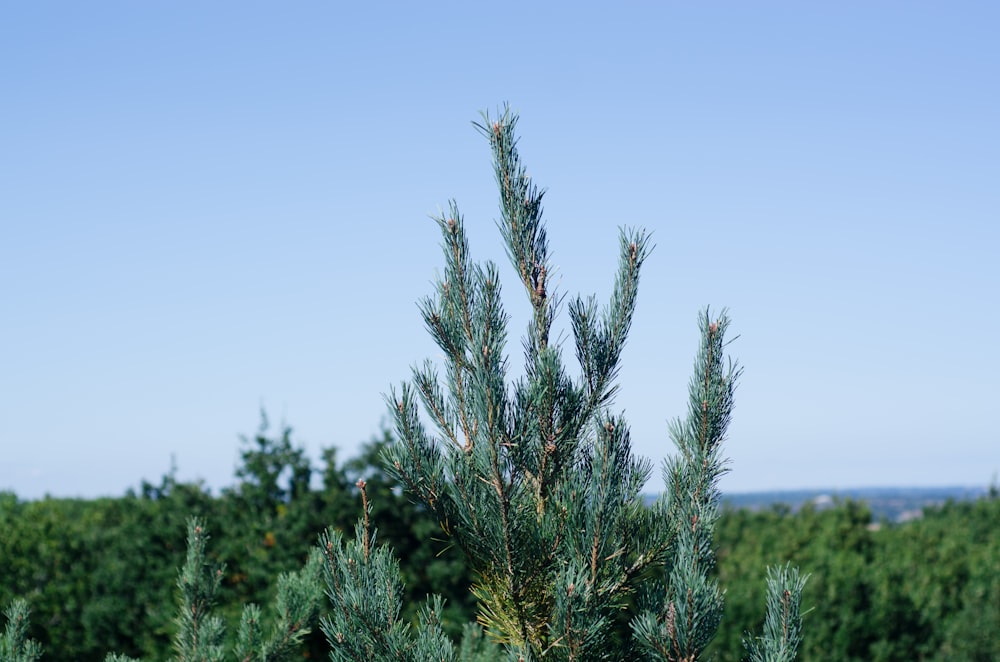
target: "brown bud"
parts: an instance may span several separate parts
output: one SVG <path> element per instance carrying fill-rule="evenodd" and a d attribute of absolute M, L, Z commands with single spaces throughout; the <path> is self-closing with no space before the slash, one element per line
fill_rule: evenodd
<path fill-rule="evenodd" d="M 362 490 L 366 488 L 366 481 L 363 479 L 358 479 L 357 483 L 356 481 L 356 485 L 359 489 L 363 489 Z"/>
<path fill-rule="evenodd" d="M 716 322 L 712 322 L 709 326 L 709 332 L 714 335 L 718 330 L 718 323 Z"/>
<path fill-rule="evenodd" d="M 544 298 L 546 293 L 545 289 L 546 269 L 544 265 L 539 268 L 537 283 L 535 290 L 536 296 L 539 298 Z"/>

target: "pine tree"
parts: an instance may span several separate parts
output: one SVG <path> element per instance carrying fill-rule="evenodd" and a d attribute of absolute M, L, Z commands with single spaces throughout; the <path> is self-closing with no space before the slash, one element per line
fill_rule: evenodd
<path fill-rule="evenodd" d="M 552 286 L 548 239 L 542 219 L 542 193 L 527 175 L 517 148 L 517 116 L 507 109 L 474 125 L 490 142 L 502 213 L 498 223 L 510 261 L 532 309 L 524 341 L 524 377 L 510 380 L 506 350 L 508 316 L 502 305 L 497 265 L 472 263 L 461 213 L 454 202 L 438 221 L 446 264 L 433 295 L 420 303 L 424 323 L 445 357 L 440 367 L 429 361 L 413 369 L 412 380 L 386 396 L 399 440 L 385 453 L 389 471 L 438 518 L 447 534 L 465 553 L 476 578 L 478 621 L 508 660 L 698 660 L 722 618 L 723 596 L 711 574 L 714 561 L 712 536 L 720 505 L 719 478 L 726 471 L 721 447 L 732 413 L 734 391 L 742 369 L 726 357 L 728 315 L 700 315 L 701 340 L 691 381 L 687 416 L 668 428 L 678 454 L 664 463 L 665 493 L 650 507 L 644 506 L 642 490 L 651 474 L 651 462 L 633 456 L 626 420 L 613 409 L 620 363 L 635 308 L 640 270 L 651 249 L 649 236 L 641 230 L 622 229 L 619 241 L 619 266 L 610 301 L 601 308 L 594 298 L 573 298 L 567 306 L 580 373 L 574 377 L 563 362 L 563 348 L 549 339 L 563 298 Z M 379 546 L 366 511 L 352 542 L 330 533 L 324 540 L 325 572 L 333 607 L 323 626 L 335 660 L 454 660 L 457 653 L 440 629 L 441 600 L 430 598 L 417 627 L 399 621 L 401 587 L 396 564 L 387 548 Z M 789 570 L 774 571 L 769 585 L 767 628 L 747 645 L 752 660 L 792 660 L 799 636 L 799 605 L 803 580 Z"/>

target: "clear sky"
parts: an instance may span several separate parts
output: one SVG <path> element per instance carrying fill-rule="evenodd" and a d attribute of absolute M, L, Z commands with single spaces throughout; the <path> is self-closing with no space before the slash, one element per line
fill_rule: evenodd
<path fill-rule="evenodd" d="M 506 101 L 521 115 L 522 157 L 546 196 L 546 215 L 562 292 L 609 296 L 620 224 L 642 226 L 654 233 L 616 405 L 630 418 L 636 452 L 658 460 L 670 451 L 666 421 L 683 413 L 702 307 L 729 307 L 738 338 L 731 350 L 746 367 L 728 443 L 732 471 L 722 482 L 725 490 L 815 487 L 986 485 L 1000 469 L 998 350 L 989 339 L 1000 325 L 1000 77 L 999 4 L 987 2 L 590 3 L 62 2 L 31 1 L 0 5 L 0 416 L 3 422 L 0 486 L 24 497 L 120 494 L 144 479 L 157 483 L 175 458 L 181 480 L 201 478 L 214 489 L 231 484 L 242 434 L 253 435 L 263 406 L 276 424 L 284 418 L 311 453 L 332 445 L 349 458 L 386 420 L 382 393 L 408 376 L 410 365 L 437 354 L 415 306 L 442 263 L 432 216 L 454 198 L 466 215 L 474 259 L 493 259 L 510 275 L 493 220 L 497 215 L 488 146 L 469 123 Z M 508 278 L 512 365 L 518 365 L 527 301 Z"/>

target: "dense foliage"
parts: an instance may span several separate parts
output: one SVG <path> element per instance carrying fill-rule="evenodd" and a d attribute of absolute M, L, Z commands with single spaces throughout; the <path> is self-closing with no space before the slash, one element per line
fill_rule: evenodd
<path fill-rule="evenodd" d="M 456 637 L 475 612 L 467 590 L 472 580 L 460 553 L 444 544 L 444 536 L 431 517 L 402 496 L 382 470 L 378 455 L 388 437 L 369 442 L 360 456 L 338 466 L 331 449 L 319 470 L 312 468 L 285 428 L 274 438 L 264 429 L 245 445 L 241 482 L 215 496 L 199 485 L 179 483 L 168 474 L 158 485 L 145 484 L 136 494 L 92 500 L 48 499 L 25 502 L 8 493 L 0 495 L 0 602 L 5 608 L 21 595 L 32 609 L 28 636 L 43 645 L 43 660 L 102 660 L 109 649 L 153 661 L 170 654 L 177 600 L 176 573 L 184 562 L 186 522 L 191 513 L 204 518 L 212 535 L 207 551 L 213 562 L 227 564 L 218 601 L 234 637 L 243 602 L 271 603 L 278 573 L 298 570 L 328 523 L 350 534 L 362 506 L 355 481 L 364 476 L 380 538 L 393 542 L 398 550 L 408 604 L 421 606 L 428 591 L 447 597 L 443 624 Z M 789 561 L 812 573 L 803 596 L 807 632 L 799 657 L 803 660 L 1000 660 L 1000 500 L 995 492 L 988 498 L 927 509 L 922 519 L 875 527 L 864 504 L 845 501 L 828 510 L 803 509 L 795 514 L 780 506 L 764 512 L 724 511 L 716 527 L 717 577 L 726 590 L 726 612 L 710 650 L 721 662 L 743 658 L 742 636 L 762 628 L 762 587 L 768 563 Z M 294 459 L 324 480 L 313 488 L 305 480 L 293 498 L 290 465 L 258 476 L 247 472 L 262 457 Z M 326 644 L 315 631 L 306 646 L 313 659 L 327 659 Z M 276 483 L 261 479 L 277 475 Z"/>
<path fill-rule="evenodd" d="M 802 659 L 874 661 L 903 660 L 1000 660 L 1000 528 L 1000 502 L 994 490 L 989 497 L 973 502 L 950 502 L 940 507 L 926 509 L 923 519 L 900 524 L 874 523 L 865 504 L 847 501 L 823 512 L 808 507 L 793 515 L 782 507 L 766 512 L 733 511 L 720 519 L 720 581 L 727 586 L 727 616 L 739 621 L 754 617 L 754 581 L 763 575 L 760 569 L 764 559 L 787 559 L 813 573 L 804 591 L 803 604 L 811 610 L 807 616 L 808 634 L 803 643 Z M 723 628 L 715 647 L 720 660 L 737 660 L 739 636 L 732 628 Z"/>
<path fill-rule="evenodd" d="M 202 485 L 181 483 L 168 473 L 157 486 L 145 482 L 139 490 L 120 498 L 19 500 L 11 493 L 0 494 L 0 604 L 5 606 L 19 595 L 31 605 L 30 636 L 43 645 L 45 659 L 102 660 L 109 650 L 150 660 L 164 659 L 171 652 L 177 606 L 177 571 L 185 562 L 187 522 L 192 515 L 203 520 L 212 537 L 206 553 L 212 562 L 226 567 L 216 601 L 234 637 L 244 603 L 270 604 L 279 573 L 299 570 L 325 527 L 351 530 L 361 509 L 355 481 L 366 476 L 382 539 L 411 552 L 402 566 L 408 594 L 421 597 L 431 591 L 448 596 L 450 620 L 464 622 L 471 608 L 463 559 L 442 544 L 438 526 L 396 491 L 381 471 L 378 458 L 388 437 L 366 443 L 360 456 L 339 466 L 333 449 L 325 450 L 321 470 L 312 468 L 301 447 L 293 446 L 290 428 L 270 436 L 265 419 L 256 437 L 245 441 L 237 485 L 213 496 Z M 323 636 L 314 630 L 307 645 L 314 654 L 326 658 Z M 310 486 L 314 474 L 323 480 L 317 487 Z"/>

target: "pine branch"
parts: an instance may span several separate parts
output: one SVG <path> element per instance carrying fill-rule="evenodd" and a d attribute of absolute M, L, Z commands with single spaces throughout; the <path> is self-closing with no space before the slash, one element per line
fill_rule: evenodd
<path fill-rule="evenodd" d="M 235 649 L 235 657 L 242 662 L 249 662 L 254 659 L 254 652 L 261 650 L 264 646 L 264 639 L 261 610 L 257 604 L 249 604 L 244 606 L 237 635 L 237 643 Z"/>
<path fill-rule="evenodd" d="M 339 532 L 329 530 L 321 536 L 320 547 L 323 557 L 322 569 L 332 610 L 321 619 L 321 628 L 331 649 L 331 660 L 347 662 L 357 660 L 396 660 L 404 662 L 448 661 L 455 660 L 453 646 L 439 625 L 443 603 L 436 595 L 421 613 L 420 622 L 414 634 L 409 623 L 400 619 L 403 592 L 398 563 L 387 546 L 376 546 L 376 533 L 368 518 L 371 506 L 367 499 L 364 481 L 359 481 L 358 485 L 364 496 L 364 513 L 356 528 L 354 540 L 345 543 Z"/>
<path fill-rule="evenodd" d="M 724 357 L 725 335 L 729 322 L 724 310 L 714 322 L 707 309 L 700 319 L 701 341 L 689 390 L 689 411 L 685 421 L 675 421 L 669 428 L 679 454 L 665 463 L 664 478 L 668 491 L 664 496 L 666 505 L 661 506 L 673 528 L 672 544 L 668 551 L 665 584 L 648 589 L 646 610 L 633 622 L 633 629 L 641 644 L 660 659 L 669 661 L 696 660 L 714 636 L 722 615 L 723 599 L 716 582 L 709 574 L 714 564 L 713 531 L 719 512 L 718 480 L 724 472 L 721 445 L 732 414 L 733 394 L 741 369 Z"/>
<path fill-rule="evenodd" d="M 484 112 L 482 122 L 473 125 L 489 140 L 494 158 L 494 171 L 500 194 L 501 219 L 498 223 L 509 257 L 529 297 L 534 313 L 532 327 L 536 347 L 539 351 L 548 346 L 548 337 L 558 298 L 554 296 L 547 284 L 553 270 L 548 260 L 548 242 L 542 219 L 542 200 L 544 193 L 533 184 L 522 163 L 517 148 L 516 129 L 518 118 L 506 105 L 495 120 Z"/>
<path fill-rule="evenodd" d="M 264 641 L 260 627 L 260 609 L 253 605 L 246 606 L 237 639 L 236 659 L 246 662 L 267 662 L 295 658 L 305 637 L 310 633 L 319 611 L 319 605 L 323 595 L 321 576 L 323 559 L 319 550 L 315 549 L 302 569 L 294 573 L 282 573 L 277 580 L 277 595 L 275 605 L 277 619 L 268 638 Z M 244 631 L 244 621 L 248 625 Z"/>
<path fill-rule="evenodd" d="M 748 653 L 747 662 L 792 662 L 795 658 L 801 639 L 801 594 L 809 575 L 801 577 L 797 569 L 787 564 L 783 567 L 769 567 L 767 575 L 767 608 L 763 634 L 758 637 L 752 637 L 748 634 L 743 643 Z"/>
<path fill-rule="evenodd" d="M 27 638 L 30 610 L 26 601 L 22 599 L 14 599 L 4 612 L 7 622 L 3 633 L 0 637 L 0 659 L 4 662 L 31 662 L 41 658 L 42 652 L 40 645 L 33 640 Z"/>
<path fill-rule="evenodd" d="M 204 554 L 208 536 L 202 522 L 193 518 L 188 522 L 187 549 L 187 559 L 178 576 L 178 584 L 181 594 L 180 614 L 177 620 L 178 630 L 174 642 L 178 662 L 203 662 L 220 661 L 224 658 L 223 647 L 224 626 L 221 618 L 212 616 L 210 612 L 224 572 L 223 567 L 209 568 Z"/>
<path fill-rule="evenodd" d="M 304 568 L 296 573 L 285 573 L 279 576 L 276 602 L 277 620 L 268 638 L 263 635 L 261 608 L 252 604 L 244 606 L 234 650 L 236 659 L 245 662 L 276 662 L 297 658 L 300 645 L 316 618 L 322 593 L 319 577 L 322 560 L 318 551 L 311 555 Z M 223 567 L 211 567 L 206 560 L 206 549 L 209 536 L 203 522 L 193 518 L 188 522 L 188 545 L 186 562 L 179 573 L 178 584 L 181 594 L 178 630 L 174 642 L 178 662 L 204 662 L 225 659 L 223 643 L 225 631 L 222 619 L 211 613 L 224 571 Z"/>

